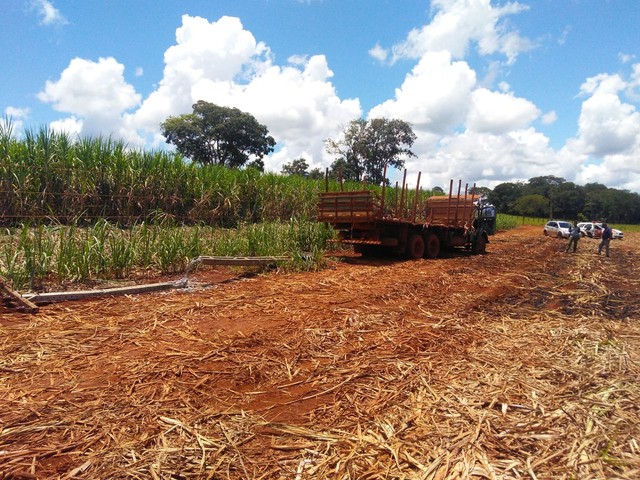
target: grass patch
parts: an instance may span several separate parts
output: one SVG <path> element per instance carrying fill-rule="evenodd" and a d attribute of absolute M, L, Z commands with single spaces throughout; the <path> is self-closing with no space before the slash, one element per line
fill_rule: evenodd
<path fill-rule="evenodd" d="M 16 289 L 41 290 L 46 282 L 102 280 L 126 278 L 135 270 L 149 270 L 161 273 L 178 273 L 183 271 L 190 260 L 201 255 L 220 256 L 250 256 L 289 255 L 294 259 L 287 268 L 302 270 L 317 269 L 321 265 L 328 240 L 334 237 L 333 230 L 320 223 L 295 219 L 288 222 L 266 222 L 258 224 L 244 224 L 235 229 L 227 229 L 202 226 L 180 226 L 167 219 L 163 224 L 140 223 L 128 228 L 121 228 L 104 220 L 88 227 L 56 225 L 49 226 L 25 224 L 19 227 L 3 229 L 0 235 L 0 274 Z"/>

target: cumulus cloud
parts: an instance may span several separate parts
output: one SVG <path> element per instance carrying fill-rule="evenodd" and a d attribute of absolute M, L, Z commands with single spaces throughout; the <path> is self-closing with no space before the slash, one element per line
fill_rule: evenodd
<path fill-rule="evenodd" d="M 9 117 L 10 117 L 17 119 L 22 119 L 28 117 L 30 110 L 29 108 L 21 108 L 9 106 L 5 110 L 5 114 Z"/>
<path fill-rule="evenodd" d="M 471 94 L 471 106 L 466 122 L 467 128 L 473 131 L 497 134 L 501 134 L 526 127 L 539 116 L 540 112 L 533 103 L 523 98 L 518 98 L 511 94 L 490 91 L 484 88 L 478 88 Z"/>
<path fill-rule="evenodd" d="M 39 99 L 52 105 L 55 110 L 74 113 L 85 116 L 102 115 L 113 111 L 118 112 L 134 107 L 139 103 L 140 97 L 131 85 L 127 84 L 124 78 L 124 66 L 111 57 L 107 58 L 101 58 L 96 62 L 79 58 L 73 59 L 57 81 L 47 81 L 44 90 L 37 95 Z"/>
<path fill-rule="evenodd" d="M 5 114 L 6 118 L 9 122 L 12 128 L 12 133 L 17 134 L 23 131 L 24 125 L 25 120 L 29 117 L 30 112 L 30 108 L 21 108 L 9 106 L 5 110 Z M 3 123 L 3 128 L 9 126 L 5 124 L 5 119 L 0 119 L 0 123 Z"/>
<path fill-rule="evenodd" d="M 57 8 L 55 8 L 52 2 L 47 0 L 33 0 L 31 6 L 37 13 L 40 19 L 39 23 L 42 25 L 63 25 L 68 23 L 66 19 Z"/>
<path fill-rule="evenodd" d="M 421 171 L 424 179 L 423 185 L 447 187 L 450 179 L 474 180 L 479 185 L 492 187 L 509 179 L 526 179 L 540 175 L 541 169 L 550 175 L 565 176 L 575 164 L 559 162 L 557 154 L 550 148 L 547 137 L 531 127 L 511 131 L 506 134 L 496 134 L 488 132 L 478 132 L 469 130 L 441 137 L 431 150 L 421 151 L 416 159 L 407 162 L 407 168 L 413 172 Z"/>
<path fill-rule="evenodd" d="M 401 87 L 396 90 L 394 99 L 388 100 L 373 108 L 369 113 L 370 118 L 384 117 L 391 118 L 400 118 L 412 124 L 419 130 L 433 132 L 444 133 L 462 123 L 467 115 L 472 91 L 476 83 L 476 74 L 465 61 L 452 61 L 450 53 L 444 51 L 426 53 L 406 77 Z"/>
<path fill-rule="evenodd" d="M 125 122 L 133 128 L 145 131 L 157 141 L 163 141 L 157 133 L 159 124 L 169 116 L 190 112 L 192 104 L 200 99 L 225 106 L 235 107 L 250 113 L 269 128 L 270 133 L 276 140 L 279 148 L 266 163 L 268 169 L 279 170 L 282 164 L 304 155 L 310 165 L 318 165 L 324 160 L 323 139 L 334 134 L 341 125 L 362 115 L 358 100 L 340 100 L 331 81 L 333 75 L 324 56 L 320 55 L 309 57 L 298 55 L 290 57 L 288 65 L 274 66 L 269 48 L 245 29 L 238 18 L 224 16 L 214 23 L 202 18 L 185 15 L 176 33 L 176 44 L 168 49 L 164 56 L 165 64 L 164 74 L 158 88 L 145 99 L 137 111 L 125 117 Z"/>
<path fill-rule="evenodd" d="M 590 96 L 583 102 L 578 125 L 579 129 L 577 140 L 574 145 L 581 153 L 591 154 L 599 157 L 627 153 L 636 147 L 640 136 L 640 114 L 633 104 L 625 103 L 620 96 L 629 86 L 618 74 L 602 74 L 589 78 L 581 87 L 581 94 Z"/>
<path fill-rule="evenodd" d="M 279 170 L 283 164 L 303 155 L 311 166 L 321 166 L 328 161 L 323 146 L 323 139 L 334 135 L 347 123 L 362 114 L 358 99 L 339 99 L 331 80 L 333 74 L 324 55 L 292 56 L 286 66 L 274 65 L 268 47 L 245 29 L 238 18 L 224 16 L 214 22 L 184 14 L 181 25 L 176 31 L 176 43 L 167 49 L 164 55 L 165 66 L 163 76 L 155 90 L 144 100 L 124 78 L 124 66 L 113 58 L 101 58 L 97 61 L 74 58 L 56 81 L 48 81 L 38 96 L 40 100 L 51 104 L 55 110 L 68 113 L 71 117 L 54 122 L 55 129 L 86 134 L 111 134 L 120 136 L 133 145 L 159 146 L 165 142 L 160 133 L 160 123 L 168 117 L 191 112 L 193 103 L 203 100 L 225 106 L 236 107 L 252 114 L 262 123 L 266 124 L 277 142 L 278 149 L 266 163 L 268 169 Z"/>
<path fill-rule="evenodd" d="M 70 136 L 79 135 L 83 130 L 83 121 L 73 116 L 70 117 L 65 119 L 58 120 L 51 122 L 50 126 L 52 130 L 70 135 Z"/>
<path fill-rule="evenodd" d="M 600 74 L 589 78 L 581 85 L 580 94 L 587 98 L 583 101 L 579 119 L 577 136 L 568 140 L 565 148 L 567 152 L 587 158 L 576 177 L 580 183 L 596 182 L 640 192 L 640 123 L 640 114 L 633 102 L 637 103 L 638 99 L 635 92 L 639 84 L 640 64 L 634 64 L 628 80 L 620 74 Z"/>
<path fill-rule="evenodd" d="M 126 139 L 130 138 L 131 133 L 124 129 L 121 124 L 122 113 L 140 104 L 141 97 L 135 90 L 133 86 L 127 83 L 124 78 L 124 66 L 111 57 L 100 59 L 96 62 L 79 58 L 72 59 L 57 81 L 47 81 L 44 90 L 38 94 L 38 98 L 44 102 L 51 103 L 55 110 L 71 114 L 83 118 L 82 127 L 82 132 L 86 134 L 113 134 L 121 136 Z"/>
<path fill-rule="evenodd" d="M 386 61 L 388 56 L 388 51 L 381 46 L 380 44 L 376 44 L 375 46 L 371 48 L 368 52 L 370 56 L 374 58 L 376 60 L 382 63 Z"/>
<path fill-rule="evenodd" d="M 507 2 L 501 6 L 493 6 L 490 0 L 434 0 L 431 5 L 435 12 L 431 21 L 423 27 L 411 30 L 404 41 L 391 47 L 390 52 L 381 52 L 381 47 L 374 47 L 370 53 L 376 59 L 385 59 L 388 54 L 392 63 L 402 58 L 415 59 L 421 58 L 425 53 L 445 50 L 450 52 L 454 58 L 464 58 L 471 45 L 475 45 L 480 55 L 502 54 L 506 56 L 509 63 L 513 63 L 520 53 L 533 48 L 533 42 L 513 30 L 508 29 L 503 20 L 505 17 L 525 11 L 529 8 L 516 2 Z"/>

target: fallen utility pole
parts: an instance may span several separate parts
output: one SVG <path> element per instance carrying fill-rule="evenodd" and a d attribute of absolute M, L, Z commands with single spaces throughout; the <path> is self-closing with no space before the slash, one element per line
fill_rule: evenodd
<path fill-rule="evenodd" d="M 158 283 L 132 286 L 80 291 L 54 292 L 49 292 L 31 295 L 25 295 L 32 303 L 53 303 L 63 301 L 82 300 L 82 299 L 105 296 L 129 295 L 161 291 L 176 288 L 183 288 L 187 286 L 176 282 L 166 282 L 162 283 Z"/>
<path fill-rule="evenodd" d="M 24 310 L 34 314 L 39 308 L 34 304 L 42 304 L 85 299 L 97 297 L 140 294 L 182 288 L 186 288 L 188 284 L 188 276 L 194 268 L 200 265 L 243 266 L 253 266 L 272 265 L 291 260 L 289 256 L 261 256 L 247 257 L 215 256 L 201 256 L 189 262 L 183 277 L 179 281 L 148 284 L 111 288 L 80 291 L 51 292 L 21 295 L 17 292 L 11 291 L 15 300 L 25 306 Z M 1 285 L 8 290 L 8 286 Z"/>

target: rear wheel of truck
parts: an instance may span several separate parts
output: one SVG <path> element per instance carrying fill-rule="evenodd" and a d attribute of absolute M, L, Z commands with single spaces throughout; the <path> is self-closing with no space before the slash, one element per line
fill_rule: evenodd
<path fill-rule="evenodd" d="M 440 252 L 440 240 L 435 233 L 430 233 L 426 235 L 425 242 L 425 249 L 424 256 L 429 259 L 433 259 L 438 257 Z"/>
<path fill-rule="evenodd" d="M 410 235 L 407 243 L 406 252 L 407 258 L 412 259 L 417 259 L 422 258 L 425 252 L 425 244 L 424 240 L 422 236 L 417 234 Z"/>
<path fill-rule="evenodd" d="M 475 242 L 473 243 L 472 252 L 475 254 L 481 254 L 486 253 L 486 239 L 484 235 L 480 235 L 480 236 L 476 238 Z"/>

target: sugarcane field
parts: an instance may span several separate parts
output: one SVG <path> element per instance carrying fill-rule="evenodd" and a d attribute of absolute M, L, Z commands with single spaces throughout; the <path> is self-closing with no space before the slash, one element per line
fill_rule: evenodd
<path fill-rule="evenodd" d="M 599 240 L 582 238 L 575 253 L 565 253 L 565 240 L 544 236 L 540 226 L 522 226 L 493 235 L 483 255 L 444 252 L 439 258 L 411 260 L 370 257 L 343 250 L 326 253 L 324 267 L 314 271 L 290 271 L 276 267 L 264 270 L 223 265 L 197 266 L 184 288 L 38 304 L 38 313 L 28 313 L 4 304 L 0 314 L 0 479 L 90 478 L 215 479 L 634 479 L 640 477 L 640 267 L 637 261 L 640 233 L 629 232 L 623 241 L 612 241 L 610 258 L 596 253 Z M 156 282 L 170 281 L 180 276 L 167 274 Z"/>

